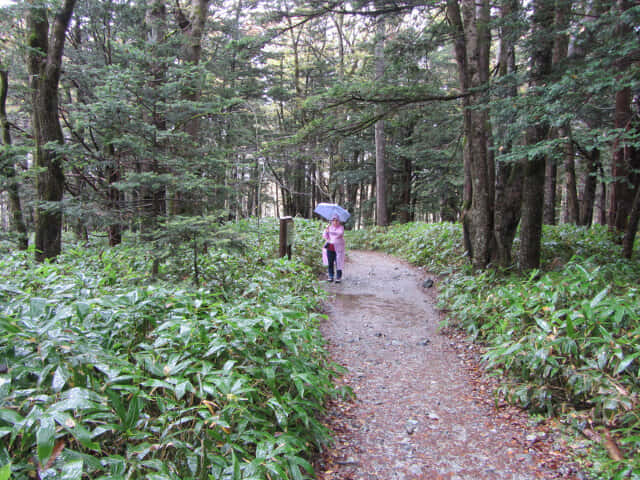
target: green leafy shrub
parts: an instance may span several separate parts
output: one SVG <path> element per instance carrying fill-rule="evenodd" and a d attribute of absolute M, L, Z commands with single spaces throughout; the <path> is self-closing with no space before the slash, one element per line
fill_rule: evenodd
<path fill-rule="evenodd" d="M 461 239 L 462 235 L 461 225 L 452 223 L 415 223 L 397 224 L 384 228 L 373 228 L 347 232 L 350 248 L 380 250 L 397 255 L 414 264 L 422 266 L 436 273 L 449 273 L 464 266 L 465 260 Z"/>
<path fill-rule="evenodd" d="M 151 255 L 139 246 L 123 246 L 102 251 L 68 247 L 57 264 L 34 264 L 22 254 L 4 255 L 0 263 L 7 275 L 0 287 L 0 364 L 8 368 L 0 377 L 0 466 L 15 479 L 39 478 L 148 478 L 161 479 L 218 478 L 241 479 L 311 478 L 313 472 L 308 460 L 311 452 L 329 442 L 328 430 L 317 420 L 327 397 L 340 394 L 331 383 L 338 367 L 329 362 L 316 326 L 321 318 L 315 311 L 321 296 L 311 268 L 296 260 L 275 259 L 272 227 L 260 240 L 250 221 L 237 227 L 238 234 L 246 237 L 244 254 L 212 248 L 202 257 L 202 282 L 198 289 L 180 281 L 187 263 L 167 259 L 159 282 L 149 278 Z M 319 225 L 301 225 L 301 244 Z"/>

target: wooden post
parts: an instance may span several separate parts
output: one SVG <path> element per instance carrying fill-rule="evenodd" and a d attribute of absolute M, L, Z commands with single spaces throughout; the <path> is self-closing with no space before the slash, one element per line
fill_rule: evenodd
<path fill-rule="evenodd" d="M 279 245 L 279 256 L 283 258 L 286 254 L 289 260 L 291 259 L 293 239 L 294 237 L 294 223 L 292 217 L 288 216 L 289 217 L 280 217 Z"/>

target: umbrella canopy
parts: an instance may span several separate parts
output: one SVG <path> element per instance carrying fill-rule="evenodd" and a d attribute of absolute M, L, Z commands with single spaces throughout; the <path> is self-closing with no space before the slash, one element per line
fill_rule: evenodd
<path fill-rule="evenodd" d="M 343 223 L 347 221 L 350 217 L 350 213 L 342 207 L 336 204 L 326 203 L 319 203 L 313 211 L 327 220 L 332 220 L 335 216 Z"/>

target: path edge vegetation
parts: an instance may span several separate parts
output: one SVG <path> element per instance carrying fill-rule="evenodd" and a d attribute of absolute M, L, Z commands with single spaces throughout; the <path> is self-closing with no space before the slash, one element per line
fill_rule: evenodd
<path fill-rule="evenodd" d="M 479 272 L 473 272 L 462 244 L 462 225 L 453 223 L 411 223 L 349 232 L 350 248 L 380 250 L 400 257 L 440 277 L 438 307 L 446 313 L 445 325 L 463 330 L 484 348 L 483 364 L 487 371 L 501 379 L 501 388 L 496 393 L 533 414 L 554 418 L 573 439 L 576 458 L 592 478 L 605 479 L 640 478 L 640 341 L 640 295 L 636 280 L 640 277 L 640 265 L 637 259 L 630 260 L 623 258 L 621 246 L 604 226 L 578 227 L 573 225 L 545 226 L 543 230 L 541 265 L 539 269 L 521 271 L 492 268 Z M 516 237 L 515 249 L 520 245 Z"/>
<path fill-rule="evenodd" d="M 212 226 L 210 235 L 175 239 L 159 238 L 150 246 L 127 234 L 119 247 L 107 247 L 105 238 L 96 237 L 90 245 L 67 244 L 56 262 L 35 262 L 32 252 L 16 252 L 0 243 L 0 266 L 5 274 L 0 284 L 0 479 L 56 478 L 237 479 L 313 479 L 312 456 L 331 442 L 330 433 L 320 420 L 327 400 L 348 393 L 332 381 L 343 370 L 329 360 L 318 326 L 323 317 L 319 305 L 324 297 L 311 264 L 317 263 L 318 222 L 297 222 L 295 259 L 277 259 L 278 222 L 262 219 Z"/>

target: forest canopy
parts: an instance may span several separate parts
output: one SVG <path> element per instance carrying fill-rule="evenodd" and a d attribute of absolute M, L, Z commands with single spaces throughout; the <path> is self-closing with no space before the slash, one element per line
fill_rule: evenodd
<path fill-rule="evenodd" d="M 200 225 L 240 218 L 289 215 L 311 218 L 314 205 L 322 201 L 338 202 L 354 213 L 351 227 L 438 220 L 462 222 L 466 249 L 475 268 L 518 263 L 523 269 L 539 266 L 542 224 L 607 224 L 625 246 L 623 255 L 631 257 L 639 216 L 638 129 L 640 7 L 633 2 L 541 0 L 353 2 L 239 1 L 40 1 L 10 2 L 1 7 L 0 34 L 2 156 L 1 160 L 3 237 L 11 248 L 27 248 L 30 240 L 39 260 L 56 257 L 62 249 L 62 232 L 73 232 L 80 239 L 105 235 L 113 246 L 129 231 L 150 242 L 183 230 L 190 219 Z M 513 259 L 512 246 L 517 231 L 521 237 L 518 258 Z"/>

